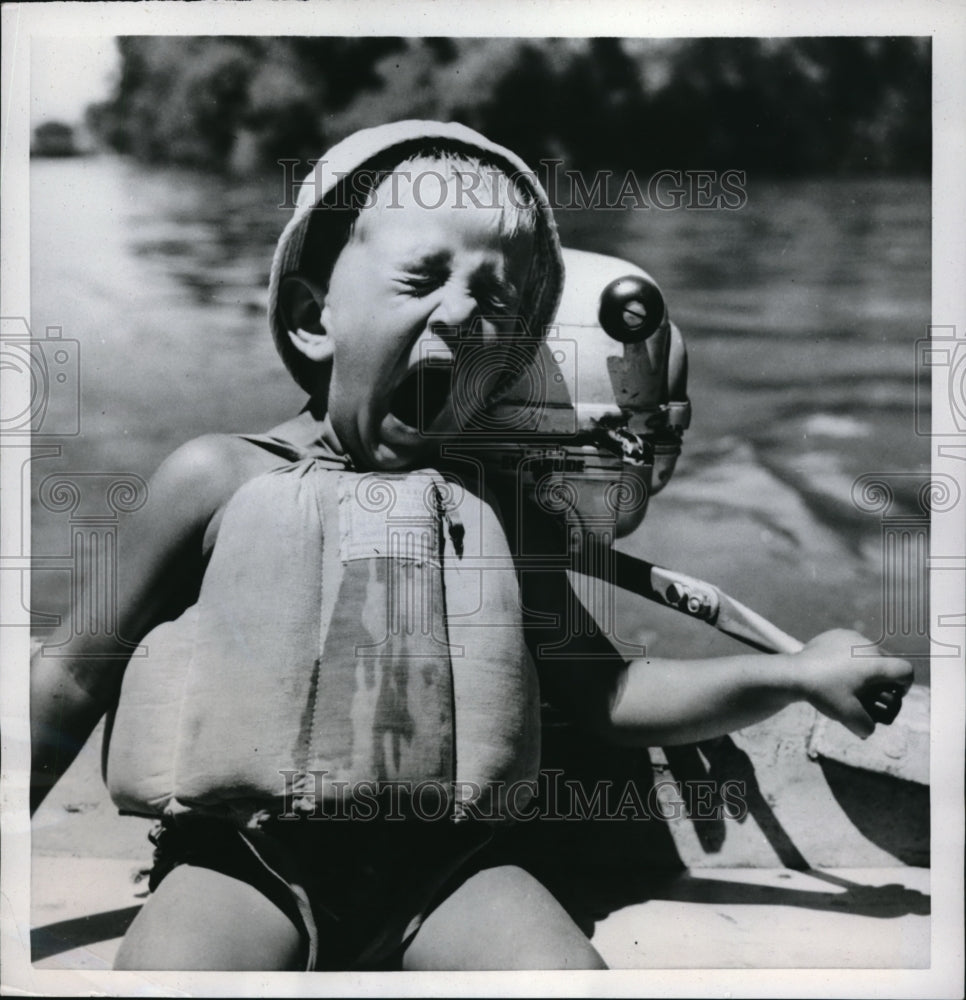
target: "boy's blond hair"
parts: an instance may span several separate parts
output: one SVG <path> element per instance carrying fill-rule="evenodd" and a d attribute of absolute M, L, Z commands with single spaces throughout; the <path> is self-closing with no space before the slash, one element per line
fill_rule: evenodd
<path fill-rule="evenodd" d="M 534 234 L 534 250 L 530 270 L 520 297 L 519 318 L 536 346 L 557 309 L 563 281 L 563 267 L 556 227 L 546 195 L 535 176 L 517 156 L 463 126 L 453 123 L 409 121 L 362 130 L 331 149 L 301 185 L 294 215 L 280 237 L 273 261 L 269 290 L 269 320 L 276 346 L 287 368 L 301 387 L 312 393 L 318 388 L 319 366 L 294 349 L 278 304 L 278 288 L 283 276 L 294 273 L 308 277 L 323 287 L 361 212 L 383 199 L 393 199 L 390 178 L 400 170 L 412 174 L 405 182 L 415 184 L 420 170 L 437 172 L 444 179 L 459 178 L 456 189 L 467 209 L 500 208 L 500 235 L 509 241 L 526 234 Z"/>

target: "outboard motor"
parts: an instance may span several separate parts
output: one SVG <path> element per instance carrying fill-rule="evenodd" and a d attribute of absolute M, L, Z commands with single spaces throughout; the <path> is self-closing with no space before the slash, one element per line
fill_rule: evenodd
<path fill-rule="evenodd" d="M 500 440 L 493 444 L 498 476 L 515 478 L 517 491 L 546 511 L 560 514 L 585 531 L 621 537 L 636 529 L 645 516 L 649 499 L 670 481 L 690 417 L 690 404 L 686 395 L 687 363 L 683 337 L 670 319 L 662 293 L 646 272 L 622 259 L 565 249 L 566 278 L 562 302 L 548 337 L 531 363 L 487 415 L 490 428 Z"/>

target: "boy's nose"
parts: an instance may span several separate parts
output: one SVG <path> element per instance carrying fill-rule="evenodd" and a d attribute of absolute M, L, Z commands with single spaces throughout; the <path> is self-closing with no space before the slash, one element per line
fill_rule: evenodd
<path fill-rule="evenodd" d="M 437 306 L 434 310 L 430 320 L 430 327 L 441 333 L 445 328 L 462 330 L 468 328 L 478 309 L 478 304 L 475 298 L 467 289 L 452 285 L 443 289 Z"/>

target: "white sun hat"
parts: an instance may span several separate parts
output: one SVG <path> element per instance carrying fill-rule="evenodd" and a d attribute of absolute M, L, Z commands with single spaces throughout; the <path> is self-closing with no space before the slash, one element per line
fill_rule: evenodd
<path fill-rule="evenodd" d="M 281 278 L 300 269 L 310 221 L 319 226 L 327 214 L 312 211 L 323 202 L 347 203 L 339 197 L 340 190 L 350 185 L 353 196 L 360 195 L 360 172 L 390 168 L 426 146 L 440 146 L 493 162 L 533 197 L 538 213 L 535 250 L 520 302 L 520 312 L 535 340 L 542 338 L 558 307 L 563 285 L 564 268 L 556 225 L 547 195 L 534 173 L 519 156 L 462 124 L 408 119 L 357 131 L 330 149 L 301 184 L 294 212 L 278 241 L 270 273 L 268 310 L 271 333 L 284 364 L 301 387 L 312 392 L 311 376 L 304 357 L 294 349 L 279 309 L 278 295 Z M 328 215 L 335 222 L 336 212 Z"/>

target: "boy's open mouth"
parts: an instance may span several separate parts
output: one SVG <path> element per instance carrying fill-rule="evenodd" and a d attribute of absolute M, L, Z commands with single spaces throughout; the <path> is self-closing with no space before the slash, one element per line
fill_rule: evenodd
<path fill-rule="evenodd" d="M 391 398 L 389 410 L 401 422 L 418 430 L 427 430 L 442 410 L 450 395 L 452 384 L 452 367 L 448 365 L 420 365 L 408 374 L 398 385 Z"/>

